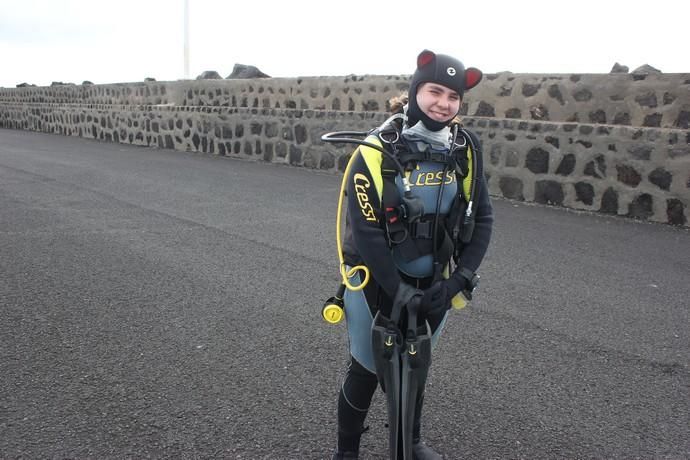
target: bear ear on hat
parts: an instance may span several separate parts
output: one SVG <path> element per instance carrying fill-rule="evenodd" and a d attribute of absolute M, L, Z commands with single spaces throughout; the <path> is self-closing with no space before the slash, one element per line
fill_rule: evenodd
<path fill-rule="evenodd" d="M 479 69 L 472 67 L 465 69 L 465 90 L 469 90 L 475 86 L 482 80 L 483 74 Z"/>
<path fill-rule="evenodd" d="M 424 49 L 418 56 L 417 61 L 417 68 L 421 68 L 427 65 L 433 61 L 435 59 L 436 55 L 432 51 Z"/>

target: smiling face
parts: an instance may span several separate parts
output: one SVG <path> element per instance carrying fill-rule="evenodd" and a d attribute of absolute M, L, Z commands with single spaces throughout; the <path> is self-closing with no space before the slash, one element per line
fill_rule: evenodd
<path fill-rule="evenodd" d="M 461 98 L 457 92 L 437 83 L 428 82 L 420 85 L 417 91 L 416 101 L 419 108 L 430 118 L 435 121 L 443 123 L 450 121 L 459 111 L 461 102 Z"/>

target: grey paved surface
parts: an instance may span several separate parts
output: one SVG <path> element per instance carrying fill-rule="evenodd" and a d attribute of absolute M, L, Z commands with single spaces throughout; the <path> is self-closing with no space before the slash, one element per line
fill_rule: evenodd
<path fill-rule="evenodd" d="M 271 459 L 326 459 L 334 443 L 335 401 L 347 355 L 345 327 L 329 327 L 319 319 L 320 305 L 337 284 L 333 221 L 339 177 L 305 170 L 188 153 L 134 147 L 0 129 L 0 458 L 54 458 L 155 457 Z M 684 229 L 496 200 L 495 238 L 482 270 L 483 283 L 473 307 L 454 313 L 436 354 L 428 391 L 424 432 L 428 442 L 449 458 L 690 458 L 690 232 Z M 363 442 L 363 458 L 386 458 L 384 397 L 377 394 Z"/>

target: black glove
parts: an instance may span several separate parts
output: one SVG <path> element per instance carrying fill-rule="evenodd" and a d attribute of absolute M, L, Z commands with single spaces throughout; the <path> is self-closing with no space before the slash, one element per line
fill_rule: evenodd
<path fill-rule="evenodd" d="M 464 278 L 459 280 L 452 276 L 451 278 L 434 283 L 432 286 L 425 290 L 421 302 L 421 309 L 428 315 L 442 314 L 451 307 L 451 299 L 466 287 L 463 282 Z"/>
<path fill-rule="evenodd" d="M 443 281 L 438 281 L 424 291 L 421 301 L 421 308 L 424 313 L 428 315 L 431 315 L 445 311 L 445 307 L 447 298 L 447 288 Z"/>
<path fill-rule="evenodd" d="M 452 276 L 448 279 L 442 281 L 446 285 L 446 289 L 449 303 L 456 295 L 467 288 L 467 280 L 462 277 Z"/>

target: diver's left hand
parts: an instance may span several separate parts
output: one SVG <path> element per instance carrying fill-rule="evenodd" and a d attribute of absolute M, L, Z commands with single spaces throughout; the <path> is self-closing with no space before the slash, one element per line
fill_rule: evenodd
<path fill-rule="evenodd" d="M 421 310 L 428 315 L 433 315 L 445 313 L 451 306 L 451 300 L 456 295 L 464 288 L 462 282 L 453 277 L 437 282 L 427 289 L 423 291 L 423 295 L 421 301 Z"/>
<path fill-rule="evenodd" d="M 421 301 L 421 311 L 430 316 L 433 315 L 445 312 L 450 305 L 450 299 L 447 293 L 448 287 L 444 281 L 438 281 L 424 291 Z"/>

